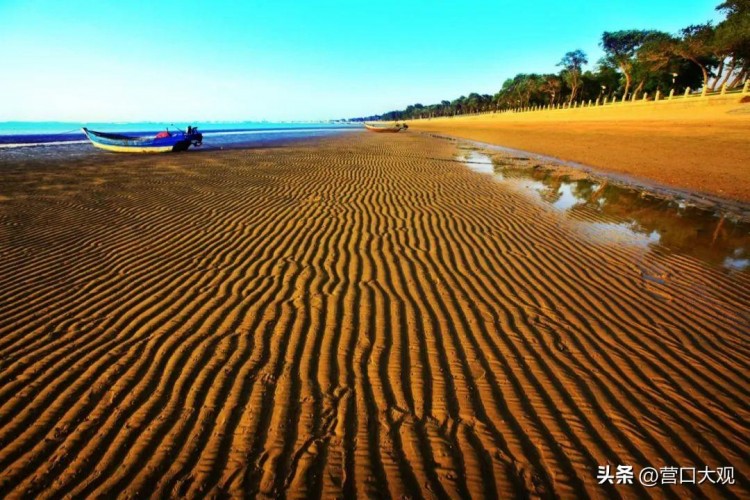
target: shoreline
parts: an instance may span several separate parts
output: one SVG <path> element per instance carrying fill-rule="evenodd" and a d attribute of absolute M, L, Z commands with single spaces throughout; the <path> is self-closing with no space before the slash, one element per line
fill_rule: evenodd
<path fill-rule="evenodd" d="M 635 180 L 643 179 L 646 184 L 692 193 L 696 196 L 716 198 L 743 204 L 750 203 L 750 122 L 750 103 L 741 103 L 739 97 L 688 102 L 624 103 L 606 107 L 599 107 L 436 118 L 408 121 L 410 130 L 445 135 L 530 152 L 584 165 L 606 174 L 624 175 Z"/>
<path fill-rule="evenodd" d="M 513 162 L 516 168 L 530 169 L 535 168 L 543 169 L 564 177 L 583 178 L 597 182 L 605 182 L 628 189 L 637 190 L 646 195 L 670 201 L 683 202 L 698 209 L 708 211 L 721 216 L 727 216 L 737 221 L 750 223 L 750 203 L 721 197 L 710 193 L 684 189 L 659 183 L 654 180 L 606 170 L 597 167 L 542 154 L 454 136 L 436 134 L 428 132 L 417 132 L 434 138 L 451 141 L 476 147 L 490 155 L 502 155 L 504 160 Z M 532 166 L 518 162 L 519 157 L 539 162 Z"/>

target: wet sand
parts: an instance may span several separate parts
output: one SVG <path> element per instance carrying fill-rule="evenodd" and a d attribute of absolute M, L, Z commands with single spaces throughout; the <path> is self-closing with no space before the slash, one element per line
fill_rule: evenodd
<path fill-rule="evenodd" d="M 131 158 L 114 155 L 72 162 L 1 164 L 0 235 L 0 495 L 31 497 L 145 495 L 171 496 L 476 497 L 556 496 L 565 497 L 747 497 L 750 493 L 750 377 L 750 273 L 728 271 L 690 255 L 587 235 L 575 221 L 537 204 L 491 176 L 468 169 L 455 143 L 410 133 L 390 135 L 355 133 L 277 148 Z M 597 485 L 597 465 L 734 467 L 736 484 L 662 487 Z"/>
<path fill-rule="evenodd" d="M 750 103 L 743 103 L 736 97 L 693 98 L 687 102 L 627 103 L 606 107 L 557 110 L 410 121 L 411 130 L 434 132 L 548 155 L 593 166 L 603 171 L 623 174 L 673 187 L 750 203 Z"/>

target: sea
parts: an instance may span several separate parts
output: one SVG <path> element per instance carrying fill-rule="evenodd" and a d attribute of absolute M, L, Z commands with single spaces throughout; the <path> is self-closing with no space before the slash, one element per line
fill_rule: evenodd
<path fill-rule="evenodd" d="M 80 129 L 85 126 L 91 130 L 137 136 L 149 136 L 165 130 L 175 131 L 186 129 L 188 125 L 196 126 L 204 136 L 202 149 L 226 149 L 252 147 L 263 147 L 284 142 L 320 137 L 361 129 L 362 125 L 343 122 L 268 122 L 264 121 L 167 123 L 163 122 L 105 122 L 87 123 L 65 122 L 28 122 L 10 121 L 0 123 L 0 156 L 25 157 L 39 157 L 78 156 L 95 150 Z"/>

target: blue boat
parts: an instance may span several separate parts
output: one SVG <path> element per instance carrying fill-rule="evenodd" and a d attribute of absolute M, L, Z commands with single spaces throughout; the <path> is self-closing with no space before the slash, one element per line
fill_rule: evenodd
<path fill-rule="evenodd" d="M 81 129 L 95 147 L 114 152 L 137 153 L 160 153 L 187 150 L 191 145 L 197 147 L 201 145 L 203 136 L 198 131 L 196 127 L 188 127 L 186 131 L 169 132 L 169 131 L 161 132 L 152 137 L 135 136 L 98 132 L 85 128 Z"/>

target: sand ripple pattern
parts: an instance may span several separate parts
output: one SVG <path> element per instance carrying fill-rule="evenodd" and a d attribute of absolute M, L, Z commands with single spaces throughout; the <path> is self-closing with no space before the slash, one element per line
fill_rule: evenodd
<path fill-rule="evenodd" d="M 138 496 L 398 497 L 683 497 L 749 498 L 750 378 L 750 282 L 745 274 L 730 275 L 686 257 L 587 241 L 574 225 L 458 162 L 453 144 L 412 134 L 389 136 L 351 134 L 282 148 L 190 154 L 153 158 L 97 157 L 97 161 L 1 167 L 0 238 L 0 495 L 14 497 L 111 497 L 120 492 Z M 735 466 L 736 486 L 660 489 L 596 484 L 598 464 L 645 466 Z"/>

